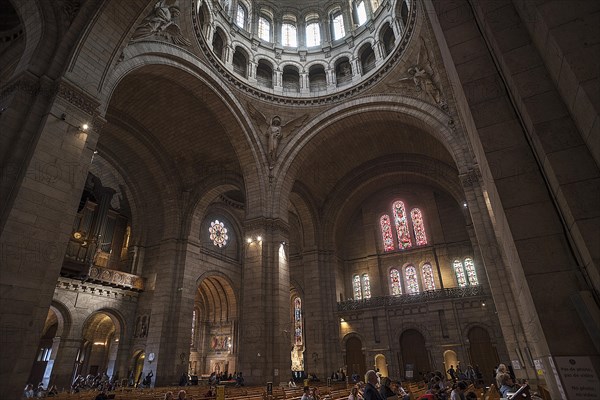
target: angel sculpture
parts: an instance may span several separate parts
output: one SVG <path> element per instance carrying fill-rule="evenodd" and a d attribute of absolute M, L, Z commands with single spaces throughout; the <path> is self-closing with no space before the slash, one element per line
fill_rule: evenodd
<path fill-rule="evenodd" d="M 176 3 L 177 0 L 161 0 L 156 3 L 152 12 L 145 18 L 132 35 L 132 41 L 143 39 L 155 35 L 163 36 L 171 40 L 174 44 L 181 45 L 190 46 L 191 42 L 184 37 L 179 26 L 175 23 L 174 19 L 180 15 L 180 10 Z"/>
<path fill-rule="evenodd" d="M 273 116 L 270 120 L 252 104 L 248 102 L 248 107 L 252 118 L 262 131 L 264 128 L 264 133 L 267 138 L 267 147 L 269 162 L 269 166 L 272 167 L 278 156 L 277 151 L 279 143 L 283 138 L 292 134 L 303 125 L 308 117 L 308 113 L 291 120 L 284 124 L 282 124 L 281 117 L 277 115 Z"/>
<path fill-rule="evenodd" d="M 440 90 L 433 80 L 434 72 L 431 61 L 429 57 L 429 52 L 425 43 L 421 37 L 422 42 L 422 46 L 417 58 L 416 64 L 409 68 L 408 72 L 410 76 L 402 78 L 397 83 L 409 80 L 413 81 L 417 91 L 425 91 L 427 94 L 436 105 L 445 110 L 447 105 L 443 98 Z M 424 53 L 424 59 L 421 63 L 421 57 Z"/>

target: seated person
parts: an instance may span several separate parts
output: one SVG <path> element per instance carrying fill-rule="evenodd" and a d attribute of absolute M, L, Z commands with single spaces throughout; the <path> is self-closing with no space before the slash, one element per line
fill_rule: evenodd
<path fill-rule="evenodd" d="M 291 388 L 296 388 L 297 386 L 293 378 L 290 378 L 290 379 L 288 383 L 288 387 Z"/>
<path fill-rule="evenodd" d="M 516 384 L 508 373 L 504 373 L 499 378 L 502 385 L 499 390 L 502 397 L 509 399 L 513 397 L 515 393 L 521 389 L 522 396 L 519 396 L 519 400 L 522 398 L 527 399 L 531 399 L 531 396 L 529 392 L 529 385 L 526 383 L 523 385 Z"/>

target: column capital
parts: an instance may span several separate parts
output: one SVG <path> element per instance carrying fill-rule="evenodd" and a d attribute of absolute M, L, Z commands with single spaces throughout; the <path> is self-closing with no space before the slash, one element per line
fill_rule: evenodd
<path fill-rule="evenodd" d="M 482 175 L 478 165 L 474 165 L 473 167 L 469 169 L 465 172 L 460 174 L 459 175 L 460 180 L 463 187 L 472 187 L 481 182 Z"/>

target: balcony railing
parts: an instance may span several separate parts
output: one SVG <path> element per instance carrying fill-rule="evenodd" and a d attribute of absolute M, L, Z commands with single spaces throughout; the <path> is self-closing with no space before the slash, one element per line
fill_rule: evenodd
<path fill-rule="evenodd" d="M 396 296 L 385 296 L 373 297 L 368 299 L 358 300 L 350 300 L 337 303 L 337 311 L 348 311 L 369 308 L 397 306 L 398 305 L 416 303 L 421 303 L 440 300 L 465 298 L 470 297 L 484 296 L 485 294 L 482 287 L 480 285 L 476 286 L 470 286 L 462 288 L 449 288 L 422 292 L 415 294 L 404 294 Z"/>
<path fill-rule="evenodd" d="M 89 268 L 88 281 L 99 283 L 108 286 L 118 287 L 138 291 L 144 291 L 144 278 L 139 276 L 119 271 L 103 268 L 96 265 Z"/>

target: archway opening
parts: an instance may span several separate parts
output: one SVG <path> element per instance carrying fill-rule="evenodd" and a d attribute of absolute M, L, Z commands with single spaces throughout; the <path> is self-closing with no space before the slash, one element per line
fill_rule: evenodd
<path fill-rule="evenodd" d="M 402 361 L 401 368 L 404 372 L 404 377 L 409 380 L 421 380 L 424 374 L 431 371 L 431 367 L 427 350 L 425 344 L 425 339 L 421 333 L 414 329 L 410 329 L 403 332 L 400 339 L 400 345 L 402 357 Z"/>
<path fill-rule="evenodd" d="M 234 290 L 229 281 L 220 276 L 212 275 L 203 279 L 200 283 L 197 290 L 192 318 L 192 329 L 189 370 L 193 380 L 200 376 L 215 373 L 227 376 L 236 370 L 238 319 L 238 306 Z"/>
<path fill-rule="evenodd" d="M 447 371 L 452 367 L 455 368 L 458 364 L 458 358 L 456 352 L 452 350 L 448 350 L 443 353 L 444 360 L 444 366 L 446 377 L 446 379 L 451 379 L 450 373 L 449 375 Z"/>
<path fill-rule="evenodd" d="M 387 377 L 389 376 L 388 367 L 385 355 L 381 354 L 377 354 L 375 357 L 375 361 L 374 364 L 377 371 L 379 371 L 382 376 Z"/>
<path fill-rule="evenodd" d="M 495 347 L 492 345 L 490 337 L 486 329 L 477 326 L 470 329 L 468 333 L 469 345 L 470 343 L 469 353 L 471 364 L 475 370 L 481 372 L 485 384 L 490 383 L 491 374 L 488 371 L 493 371 L 500 361 Z"/>
<path fill-rule="evenodd" d="M 50 374 L 52 370 L 52 366 L 50 362 L 54 357 L 53 351 L 57 350 L 53 346 L 53 345 L 59 326 L 59 320 L 57 315 L 52 308 L 50 308 L 48 314 L 45 324 L 43 333 L 39 343 L 36 357 L 29 376 L 28 383 L 34 384 L 36 388 L 39 382 L 43 382 L 45 387 L 47 387 Z"/>
<path fill-rule="evenodd" d="M 365 376 L 366 371 L 365 360 L 365 356 L 362 349 L 362 344 L 361 340 L 357 337 L 354 336 L 349 338 L 346 342 L 346 363 L 347 367 L 348 375 L 353 375 L 358 374 L 361 378 Z"/>
<path fill-rule="evenodd" d="M 74 375 L 76 377 L 80 375 L 84 377 L 103 375 L 112 376 L 116 368 L 117 353 L 119 346 L 119 338 L 120 326 L 118 326 L 114 317 L 105 312 L 98 312 L 91 315 L 84 325 L 82 332 L 82 344 L 76 359 Z"/>

